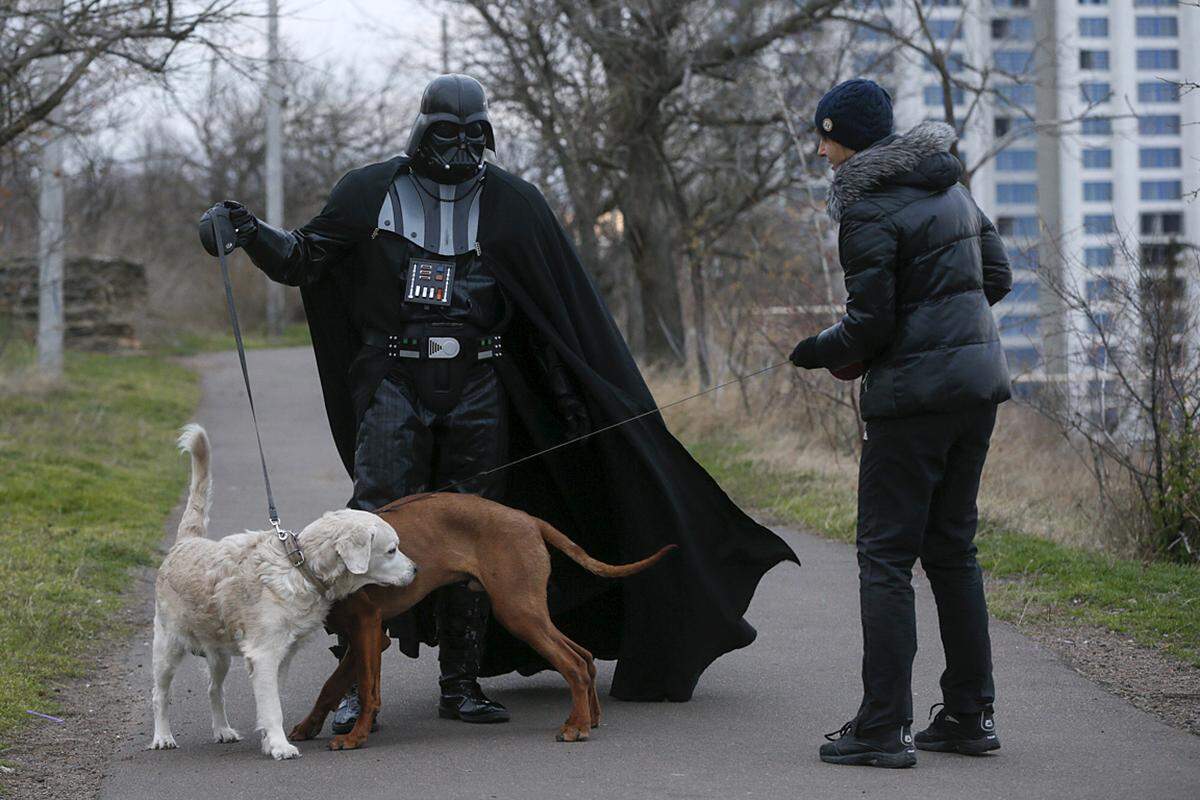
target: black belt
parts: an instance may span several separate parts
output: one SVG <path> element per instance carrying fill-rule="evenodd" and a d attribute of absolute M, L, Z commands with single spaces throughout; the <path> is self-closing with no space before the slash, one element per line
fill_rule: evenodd
<path fill-rule="evenodd" d="M 392 334 L 369 330 L 363 333 L 362 339 L 365 344 L 384 349 L 389 358 L 404 358 L 418 360 L 440 360 L 464 358 L 475 360 L 484 360 L 499 357 L 503 354 L 501 336 L 496 334 L 482 337 L 424 336 Z"/>

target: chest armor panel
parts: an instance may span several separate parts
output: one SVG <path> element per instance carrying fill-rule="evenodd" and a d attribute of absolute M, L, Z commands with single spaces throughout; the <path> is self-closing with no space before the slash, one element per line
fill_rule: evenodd
<path fill-rule="evenodd" d="M 482 174 L 475 179 L 454 185 L 439 184 L 409 172 L 402 172 L 391 185 L 379 212 L 377 226 L 379 230 L 396 233 L 422 249 L 441 256 L 455 256 L 476 248 L 478 232 L 480 200 L 484 179 Z"/>
<path fill-rule="evenodd" d="M 437 322 L 465 323 L 481 331 L 492 331 L 504 318 L 504 301 L 499 285 L 484 264 L 477 246 L 480 200 L 483 184 L 482 178 L 456 185 L 441 185 L 404 171 L 389 188 L 378 215 L 379 243 L 391 273 L 390 281 L 401 293 L 386 316 L 392 320 L 386 327 L 392 329 L 401 324 Z M 376 305 L 382 299 L 378 294 L 363 300 Z"/>

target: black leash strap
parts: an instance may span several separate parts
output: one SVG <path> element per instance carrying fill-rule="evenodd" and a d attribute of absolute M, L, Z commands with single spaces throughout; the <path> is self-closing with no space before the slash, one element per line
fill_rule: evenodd
<path fill-rule="evenodd" d="M 220 227 L 213 219 L 213 229 L 224 286 L 226 301 L 232 327 L 256 436 L 268 504 L 269 520 L 274 527 L 279 528 L 279 518 L 274 499 L 257 419 L 255 405 L 248 372 L 244 344 L 237 313 L 226 255 L 227 245 L 221 239 Z"/>
<path fill-rule="evenodd" d="M 226 244 L 222 240 L 220 228 L 214 215 L 212 228 L 223 280 L 226 300 L 256 437 L 268 505 L 269 520 L 277 538 L 283 545 L 290 563 L 323 594 L 328 594 L 329 586 L 314 574 L 307 564 L 298 540 L 293 531 L 282 528 L 274 499 L 266 461 L 249 377 L 244 344 L 237 313 L 226 255 L 227 250 L 232 250 L 233 243 Z"/>

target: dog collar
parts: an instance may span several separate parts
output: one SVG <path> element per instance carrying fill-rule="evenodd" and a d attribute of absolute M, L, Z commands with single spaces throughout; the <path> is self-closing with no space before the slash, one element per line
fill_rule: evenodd
<path fill-rule="evenodd" d="M 278 520 L 272 519 L 271 522 L 274 528 L 276 537 L 280 542 L 291 565 L 295 568 L 324 596 L 329 597 L 329 586 L 316 575 L 308 565 L 297 537 L 291 530 L 283 529 Z"/>

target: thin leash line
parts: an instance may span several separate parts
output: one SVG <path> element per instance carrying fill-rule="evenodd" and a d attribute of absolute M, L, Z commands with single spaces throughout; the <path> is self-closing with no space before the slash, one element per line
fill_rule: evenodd
<path fill-rule="evenodd" d="M 789 364 L 788 359 L 759 369 L 753 372 L 733 378 L 722 383 L 646 411 L 575 438 L 560 443 L 501 465 L 480 472 L 467 478 L 452 482 L 423 496 L 444 492 L 474 480 L 515 466 L 628 424 L 734 384 L 743 382 L 757 376 Z"/>

